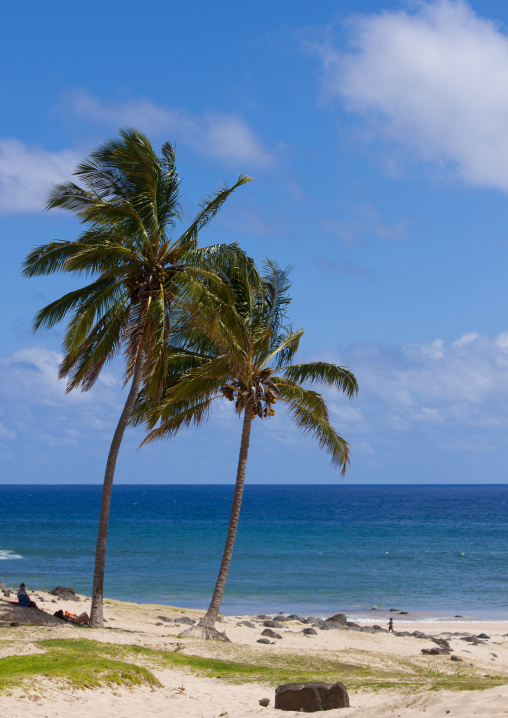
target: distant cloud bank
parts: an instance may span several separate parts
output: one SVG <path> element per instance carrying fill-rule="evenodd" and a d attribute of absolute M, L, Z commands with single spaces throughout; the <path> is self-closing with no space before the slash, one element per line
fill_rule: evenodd
<path fill-rule="evenodd" d="M 312 50 L 318 53 L 323 64 L 327 92 L 344 102 L 348 109 L 363 116 L 376 137 L 386 140 L 392 149 L 414 158 L 434 163 L 443 171 L 455 173 L 466 183 L 508 191 L 508 131 L 508 37 L 495 23 L 479 16 L 463 0 L 438 0 L 416 3 L 413 11 L 385 11 L 378 14 L 352 16 L 347 26 L 350 42 L 348 50 L 341 51 L 331 42 L 312 43 Z"/>

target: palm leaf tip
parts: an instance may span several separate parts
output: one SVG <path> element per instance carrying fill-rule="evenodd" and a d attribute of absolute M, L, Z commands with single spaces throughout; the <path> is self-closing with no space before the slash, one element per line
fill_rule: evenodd
<path fill-rule="evenodd" d="M 325 362 L 310 362 L 304 364 L 294 365 L 284 368 L 284 376 L 289 379 L 298 383 L 302 382 L 317 383 L 331 387 L 346 394 L 351 400 L 357 395 L 359 388 L 356 378 L 349 368 L 335 365 Z"/>

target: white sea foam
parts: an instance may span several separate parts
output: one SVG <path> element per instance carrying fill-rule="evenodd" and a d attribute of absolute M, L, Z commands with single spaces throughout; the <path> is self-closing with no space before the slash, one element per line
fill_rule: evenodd
<path fill-rule="evenodd" d="M 23 558 L 21 555 L 17 554 L 10 550 L 6 550 L 0 549 L 0 560 L 4 560 L 19 559 Z"/>

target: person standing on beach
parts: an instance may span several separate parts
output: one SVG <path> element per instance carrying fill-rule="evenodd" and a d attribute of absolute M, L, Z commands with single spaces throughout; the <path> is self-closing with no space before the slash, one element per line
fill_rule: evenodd
<path fill-rule="evenodd" d="M 393 622 L 393 618 L 390 618 L 388 624 L 388 632 L 392 632 L 394 631 Z"/>

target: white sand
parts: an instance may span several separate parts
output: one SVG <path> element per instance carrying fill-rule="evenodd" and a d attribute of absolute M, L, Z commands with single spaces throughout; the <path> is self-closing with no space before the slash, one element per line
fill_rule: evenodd
<path fill-rule="evenodd" d="M 250 628 L 237 625 L 239 618 L 229 617 L 216 627 L 226 631 L 233 644 L 176 637 L 186 626 L 160 622 L 158 616 L 177 618 L 183 615 L 198 618 L 202 612 L 169 607 L 108 601 L 105 608 L 108 629 L 92 630 L 68 625 L 56 628 L 38 627 L 0 628 L 0 656 L 40 652 L 40 647 L 33 642 L 49 638 L 82 637 L 113 643 L 137 644 L 154 649 L 173 651 L 177 646 L 183 653 L 241 661 L 254 657 L 298 655 L 330 658 L 362 666 L 367 665 L 400 671 L 404 661 L 451 675 L 456 671 L 467 671 L 470 675 L 506 677 L 506 685 L 479 691 L 446 691 L 410 690 L 402 687 L 379 691 L 349 689 L 351 708 L 312 714 L 318 716 L 341 717 L 425 716 L 429 718 L 508 715 L 508 637 L 508 622 L 462 622 L 457 619 L 447 623 L 399 622 L 395 616 L 396 630 L 420 630 L 428 634 L 449 638 L 453 653 L 462 658 L 463 662 L 452 663 L 449 656 L 423 656 L 420 649 L 435 646 L 430 640 L 390 635 L 334 630 L 317 632 L 316 636 L 307 637 L 300 632 L 305 626 L 291 621 L 275 631 L 283 636 L 272 645 L 257 644 L 263 627 Z M 65 716 L 69 718 L 112 716 L 135 718 L 158 716 L 200 718 L 241 718 L 249 716 L 296 716 L 302 713 L 276 711 L 273 707 L 274 690 L 272 686 L 258 683 L 234 684 L 221 679 L 200 677 L 183 670 L 164 669 L 153 671 L 162 684 L 163 688 L 114 689 L 75 691 L 67 686 L 45 680 L 29 691 L 16 690 L 12 695 L 0 694 L 0 714 L 13 718 Z M 46 599 L 41 605 L 49 614 L 61 607 L 74 613 L 89 612 L 89 600 L 81 596 L 80 602 L 50 602 L 53 597 L 39 592 Z M 446 633 L 455 631 L 474 634 L 485 633 L 491 637 L 484 645 L 473 646 Z M 264 697 L 270 698 L 270 707 L 260 707 L 259 700 Z M 372 622 L 384 625 L 386 621 L 377 616 Z"/>

